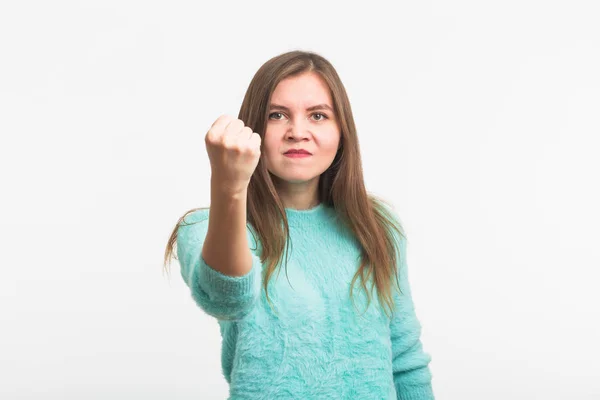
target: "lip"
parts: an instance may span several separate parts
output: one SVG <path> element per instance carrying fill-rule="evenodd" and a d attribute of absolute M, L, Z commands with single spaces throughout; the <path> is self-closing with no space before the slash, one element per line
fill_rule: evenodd
<path fill-rule="evenodd" d="M 287 152 L 289 153 L 284 153 L 284 156 L 291 158 L 304 158 L 309 157 L 312 155 L 308 153 L 297 153 L 291 152 L 293 153 Z"/>
<path fill-rule="evenodd" d="M 311 153 L 303 149 L 291 149 L 284 153 L 284 155 L 296 154 L 303 155 L 311 155 Z"/>

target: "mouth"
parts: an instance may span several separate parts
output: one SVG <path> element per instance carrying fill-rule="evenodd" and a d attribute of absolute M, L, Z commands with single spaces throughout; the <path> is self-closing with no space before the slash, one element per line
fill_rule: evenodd
<path fill-rule="evenodd" d="M 287 152 L 283 154 L 285 155 L 284 156 L 291 158 L 301 158 L 310 157 L 311 155 L 310 153 L 306 152 Z"/>

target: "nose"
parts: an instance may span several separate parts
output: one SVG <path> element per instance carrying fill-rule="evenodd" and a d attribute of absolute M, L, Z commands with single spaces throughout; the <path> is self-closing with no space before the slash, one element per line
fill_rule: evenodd
<path fill-rule="evenodd" d="M 307 139 L 309 134 L 306 128 L 305 123 L 301 118 L 297 118 L 294 120 L 290 121 L 289 128 L 286 134 L 286 140 L 303 140 Z"/>

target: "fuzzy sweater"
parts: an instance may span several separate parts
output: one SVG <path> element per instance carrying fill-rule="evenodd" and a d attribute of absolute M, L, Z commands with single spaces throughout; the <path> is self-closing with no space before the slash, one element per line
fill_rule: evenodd
<path fill-rule="evenodd" d="M 399 243 L 399 280 L 402 293 L 394 292 L 397 310 L 392 317 L 386 316 L 374 290 L 370 306 L 365 310 L 367 298 L 358 278 L 353 293 L 354 304 L 349 295 L 350 283 L 359 265 L 360 244 L 338 219 L 334 209 L 322 203 L 310 210 L 286 209 L 290 230 L 291 246 L 285 275 L 285 254 L 278 273 L 273 274 L 269 283 L 269 296 L 274 308 L 268 303 L 262 284 L 261 246 L 252 234 L 252 227 L 247 223 L 247 235 L 252 254 L 252 269 L 245 276 L 235 277 L 222 274 L 206 264 L 201 253 L 208 226 L 209 210 L 198 210 L 188 215 L 178 229 L 177 254 L 182 276 L 190 290 L 192 298 L 199 307 L 218 321 L 222 338 L 221 364 L 224 377 L 229 384 L 230 399 L 383 399 L 434 400 L 429 365 L 431 358 L 423 349 L 420 337 L 421 329 L 410 293 L 406 261 L 406 238 L 395 236 Z"/>

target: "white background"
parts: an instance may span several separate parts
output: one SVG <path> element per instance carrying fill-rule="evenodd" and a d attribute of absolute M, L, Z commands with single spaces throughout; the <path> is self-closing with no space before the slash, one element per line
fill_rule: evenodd
<path fill-rule="evenodd" d="M 333 62 L 347 88 L 357 124 L 368 190 L 394 203 L 408 234 L 408 264 L 425 350 L 432 355 L 431 368 L 436 399 L 600 399 L 599 227 L 600 35 L 598 5 L 593 1 L 435 1 L 395 3 L 376 2 L 256 2 L 232 3 L 121 1 L 2 1 L 0 8 L 1 255 L 0 290 L 0 398 L 8 399 L 224 399 L 228 389 L 221 372 L 219 325 L 194 304 L 174 262 L 170 279 L 160 271 L 166 242 L 178 218 L 188 209 L 209 205 L 209 164 L 204 145 L 205 131 L 221 113 L 236 115 L 253 73 L 269 58 L 292 49 L 316 51 Z"/>

